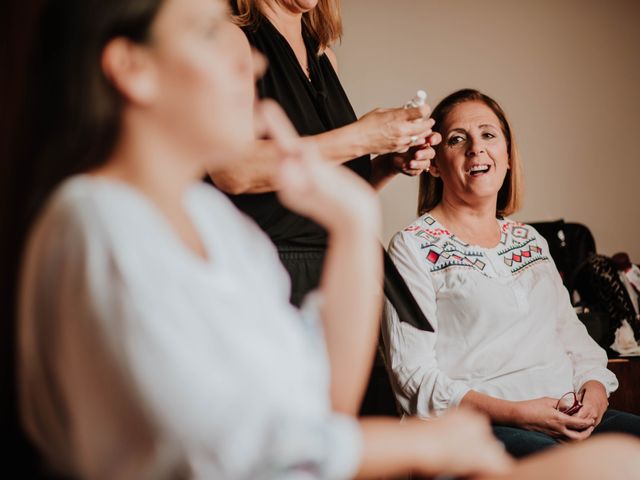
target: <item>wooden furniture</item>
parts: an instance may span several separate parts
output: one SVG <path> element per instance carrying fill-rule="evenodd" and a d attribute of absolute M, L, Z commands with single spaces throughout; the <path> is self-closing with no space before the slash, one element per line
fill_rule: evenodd
<path fill-rule="evenodd" d="M 609 360 L 608 367 L 617 377 L 620 384 L 618 390 L 611 395 L 609 401 L 610 403 L 609 408 L 619 410 L 638 415 L 640 415 L 640 357 L 626 357 L 624 358 L 614 358 Z"/>

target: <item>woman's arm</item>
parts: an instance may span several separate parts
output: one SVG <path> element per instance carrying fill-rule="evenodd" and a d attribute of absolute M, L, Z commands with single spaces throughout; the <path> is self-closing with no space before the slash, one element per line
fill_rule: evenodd
<path fill-rule="evenodd" d="M 557 333 L 573 365 L 574 376 L 573 381 L 574 389 L 582 398 L 583 406 L 573 417 L 594 421 L 594 427 L 598 425 L 608 407 L 608 396 L 619 387 L 614 373 L 607 369 L 607 354 L 589 335 L 584 325 L 577 316 L 570 300 L 569 294 L 554 264 L 547 269 L 548 281 L 553 282 L 558 301 L 557 310 Z M 537 234 L 541 245 L 548 251 L 548 246 L 544 238 Z"/>
<path fill-rule="evenodd" d="M 430 111 L 428 105 L 417 108 L 376 109 L 368 113 L 354 123 L 316 135 L 303 137 L 302 142 L 307 145 L 318 149 L 322 157 L 331 163 L 340 164 L 367 154 L 385 155 L 392 152 L 405 151 L 410 145 L 418 146 L 425 145 L 433 124 L 428 118 Z M 224 170 L 210 172 L 211 180 L 221 189 L 230 194 L 253 193 L 261 193 L 275 190 L 274 175 L 282 153 L 269 141 L 258 140 L 247 152 L 245 159 Z M 373 164 L 374 173 L 372 184 L 377 188 L 401 171 L 397 166 L 401 164 L 398 156 L 385 156 Z M 245 35 L 239 27 L 233 26 L 238 44 L 242 46 L 242 51 L 238 53 L 245 56 L 245 62 L 260 61 L 253 52 Z M 432 149 L 427 148 L 426 152 L 403 160 L 408 164 L 412 159 L 416 162 L 413 169 L 425 167 L 425 156 L 432 157 Z M 255 96 L 255 89 L 252 83 L 247 82 L 247 95 Z M 430 142 L 433 146 L 436 143 L 433 136 Z M 411 142 L 412 137 L 418 138 L 415 142 Z"/>
<path fill-rule="evenodd" d="M 416 419 L 407 419 L 402 422 L 392 419 L 372 418 L 361 421 L 363 441 L 363 452 L 358 478 L 379 478 L 393 477 L 411 472 L 431 477 L 437 475 L 456 476 L 481 475 L 505 473 L 511 470 L 512 462 L 493 435 L 486 418 L 470 411 L 456 411 L 427 422 Z"/>
<path fill-rule="evenodd" d="M 378 236 L 379 226 L 377 221 L 365 220 L 365 214 L 358 214 L 346 219 L 341 224 L 329 228 L 329 243 L 320 284 L 320 288 L 326 301 L 322 312 L 325 326 L 325 337 L 330 360 L 332 384 L 331 393 L 332 402 L 335 410 L 356 415 L 359 410 L 368 380 L 378 334 L 381 308 L 382 258 Z M 344 201 L 361 202 L 357 195 L 350 194 Z"/>
<path fill-rule="evenodd" d="M 300 138 L 301 143 L 318 150 L 322 157 L 334 164 L 338 165 L 363 155 L 372 153 L 383 152 L 372 160 L 372 176 L 370 182 L 374 188 L 379 189 L 399 173 L 404 171 L 413 177 L 428 168 L 435 151 L 431 147 L 439 142 L 439 134 L 430 132 L 432 121 L 428 119 L 426 131 L 421 119 L 418 125 L 410 125 L 412 115 L 423 115 L 416 109 L 375 110 L 352 124 L 316 135 Z M 272 140 L 256 140 L 255 144 L 248 148 L 243 160 L 224 170 L 210 172 L 211 179 L 220 189 L 230 194 L 261 193 L 275 190 L 274 174 L 281 159 L 282 152 Z M 405 153 L 389 153 L 391 149 L 406 150 L 411 144 L 411 135 L 422 135 L 414 144 L 416 147 Z M 385 122 L 389 122 L 387 127 L 380 126 Z M 386 127 L 390 131 L 384 133 Z M 399 135 L 399 140 L 393 140 Z"/>
<path fill-rule="evenodd" d="M 477 480 L 537 480 L 543 478 L 562 478 L 580 480 L 598 480 L 611 477 L 627 480 L 636 479 L 640 463 L 640 441 L 620 435 L 600 435 L 592 440 L 549 450 L 516 463 L 506 455 L 503 447 L 495 440 L 486 418 L 460 410 L 428 422 L 412 419 L 399 423 L 386 419 L 367 419 L 362 422 L 363 450 L 358 478 L 370 478 L 393 477 L 411 472 L 431 478 L 437 476 L 473 478 Z"/>
<path fill-rule="evenodd" d="M 451 407 L 455 407 L 470 388 L 465 382 L 452 379 L 440 369 L 435 347 L 439 334 L 439 318 L 437 314 L 436 293 L 426 260 L 415 253 L 420 247 L 412 242 L 409 232 L 400 232 L 394 236 L 389 247 L 389 253 L 423 312 L 434 327 L 435 332 L 426 332 L 400 321 L 395 311 L 388 302 L 385 306 L 383 333 L 389 366 L 404 397 L 398 399 L 408 414 L 416 414 L 422 418 L 440 414 Z"/>
<path fill-rule="evenodd" d="M 563 285 L 559 274 L 555 268 L 551 271 L 549 267 L 549 281 L 553 282 L 558 300 L 557 313 L 557 333 L 573 365 L 574 373 L 574 388 L 576 392 L 580 390 L 584 384 L 590 381 L 596 381 L 605 387 L 607 396 L 618 388 L 618 382 L 614 374 L 607 369 L 607 354 L 589 335 L 583 323 L 579 320 L 571 303 L 567 289 Z"/>
<path fill-rule="evenodd" d="M 280 144 L 283 151 L 288 152 L 278 172 L 278 195 L 283 204 L 294 211 L 310 218 L 325 228 L 329 234 L 328 247 L 319 289 L 323 298 L 321 310 L 331 375 L 331 398 L 335 410 L 353 415 L 357 414 L 366 385 L 377 339 L 381 304 L 382 259 L 378 236 L 381 220 L 375 192 L 364 181 L 352 172 L 329 165 L 312 149 L 298 141 L 294 130 L 283 111 L 273 102 L 262 102 L 260 112 L 270 129 L 271 136 Z"/>

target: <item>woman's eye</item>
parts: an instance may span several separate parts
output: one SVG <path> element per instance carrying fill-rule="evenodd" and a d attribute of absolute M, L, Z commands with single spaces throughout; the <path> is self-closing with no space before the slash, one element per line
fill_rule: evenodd
<path fill-rule="evenodd" d="M 448 138 L 447 144 L 450 146 L 456 145 L 463 141 L 464 141 L 464 137 L 460 135 L 455 135 Z"/>
<path fill-rule="evenodd" d="M 483 132 L 483 138 L 487 139 L 491 139 L 495 138 L 495 135 L 489 132 L 485 132 L 484 134 Z"/>

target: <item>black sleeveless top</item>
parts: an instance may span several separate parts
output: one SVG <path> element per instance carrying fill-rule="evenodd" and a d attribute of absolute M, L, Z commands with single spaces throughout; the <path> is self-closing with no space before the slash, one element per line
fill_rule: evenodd
<path fill-rule="evenodd" d="M 250 44 L 264 55 L 269 63 L 268 69 L 257 85 L 258 97 L 275 99 L 285 111 L 300 135 L 305 136 L 318 134 L 353 123 L 357 118 L 333 68 L 326 54 L 317 55 L 318 45 L 308 34 L 303 33 L 308 59 L 311 81 L 306 76 L 287 40 L 281 35 L 268 19 L 262 16 L 257 27 L 243 27 Z M 241 210 L 252 217 L 269 236 L 276 245 L 326 247 L 327 238 L 326 233 L 319 225 L 284 208 L 278 200 L 274 192 L 261 194 L 230 195 L 230 199 Z M 371 163 L 368 154 L 343 164 L 368 180 L 371 174 Z"/>

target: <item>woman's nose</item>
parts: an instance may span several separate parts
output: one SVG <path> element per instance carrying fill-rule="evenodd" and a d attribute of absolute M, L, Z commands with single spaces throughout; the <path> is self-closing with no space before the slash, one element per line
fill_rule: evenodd
<path fill-rule="evenodd" d="M 472 158 L 480 154 L 480 153 L 484 153 L 484 146 L 481 140 L 479 139 L 470 138 L 468 142 L 468 147 L 466 153 L 466 157 Z"/>

